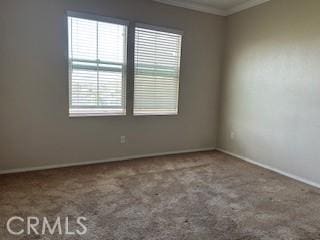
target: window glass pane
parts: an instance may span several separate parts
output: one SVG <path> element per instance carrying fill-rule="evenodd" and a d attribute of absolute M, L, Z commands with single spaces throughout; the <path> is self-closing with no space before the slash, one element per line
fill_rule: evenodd
<path fill-rule="evenodd" d="M 79 59 L 94 60 L 96 59 L 97 51 L 97 31 L 96 22 L 94 21 L 76 18 L 71 19 L 71 29 L 72 39 L 71 37 L 72 45 L 72 55 L 74 59 Z"/>
<path fill-rule="evenodd" d="M 111 62 L 122 63 L 125 56 L 124 55 L 124 49 L 123 44 L 125 40 L 124 38 L 125 38 L 123 26 L 115 24 L 99 22 L 99 28 L 98 26 L 99 32 L 98 40 L 99 50 L 99 56 L 98 56 L 101 61 Z"/>
<path fill-rule="evenodd" d="M 97 71 L 84 70 L 80 69 L 74 69 L 72 72 L 72 106 L 76 107 L 77 106 L 81 107 L 82 106 L 96 106 L 97 104 L 97 89 L 96 85 L 97 77 Z"/>
<path fill-rule="evenodd" d="M 99 101 L 101 106 L 108 106 L 116 108 L 117 107 L 121 107 L 122 105 L 122 73 L 116 72 L 112 72 L 100 71 L 99 74 L 100 75 L 99 80 L 99 86 L 100 90 Z"/>

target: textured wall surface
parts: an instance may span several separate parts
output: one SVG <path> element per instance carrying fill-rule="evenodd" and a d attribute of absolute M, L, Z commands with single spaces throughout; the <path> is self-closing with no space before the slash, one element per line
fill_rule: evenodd
<path fill-rule="evenodd" d="M 191 149 L 215 147 L 217 123 L 218 93 L 220 77 L 220 64 L 222 40 L 225 18 L 165 5 L 146 0 L 34 0 L 1 0 L 0 5 L 0 116 L 0 170 L 99 160 L 116 157 Z M 130 20 L 133 25 L 134 21 L 184 30 L 181 70 L 179 112 L 179 116 L 132 117 L 133 68 L 133 38 L 129 37 L 128 80 L 129 87 L 127 97 L 128 115 L 124 117 L 102 117 L 68 118 L 68 93 L 67 32 L 65 10 L 81 11 Z M 120 135 L 127 135 L 127 143 L 120 145 Z"/>
<path fill-rule="evenodd" d="M 299 0 L 274 0 L 230 17 L 227 21 L 227 46 L 224 64 L 219 141 L 219 147 L 258 162 L 320 184 L 320 156 L 319 152 L 320 116 L 320 24 L 320 1 L 316 0 L 303 1 Z"/>

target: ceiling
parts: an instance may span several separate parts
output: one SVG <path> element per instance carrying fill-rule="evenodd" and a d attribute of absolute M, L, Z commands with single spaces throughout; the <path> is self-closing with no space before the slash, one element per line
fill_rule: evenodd
<path fill-rule="evenodd" d="M 195 10 L 210 13 L 218 15 L 227 16 L 237 12 L 239 12 L 243 10 L 266 2 L 271 0 L 153 0 L 162 3 Z"/>

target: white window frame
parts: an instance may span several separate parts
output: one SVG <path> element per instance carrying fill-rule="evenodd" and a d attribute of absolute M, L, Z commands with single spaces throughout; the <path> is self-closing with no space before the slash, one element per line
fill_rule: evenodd
<path fill-rule="evenodd" d="M 69 27 L 67 23 L 68 33 L 68 82 L 69 104 L 68 109 L 69 113 L 69 117 L 83 117 L 106 116 L 122 116 L 126 115 L 127 89 L 127 63 L 128 41 L 128 33 L 129 21 L 126 20 L 103 16 L 71 11 L 66 11 L 67 19 L 68 23 L 68 17 L 72 17 L 90 20 L 117 24 L 125 26 L 124 56 L 124 60 L 123 64 L 119 64 L 122 66 L 122 101 L 123 107 L 122 105 L 123 112 L 112 111 L 112 108 L 101 108 L 86 106 L 82 111 L 81 106 L 79 109 L 75 108 L 71 113 L 72 107 L 72 64 L 75 59 L 71 59 L 69 55 L 70 40 L 69 37 Z M 111 62 L 102 62 L 98 60 L 99 63 L 109 63 Z M 120 65 L 117 63 L 111 63 L 116 65 Z"/>
<path fill-rule="evenodd" d="M 173 33 L 181 36 L 180 53 L 179 59 L 180 57 L 178 68 L 179 66 L 178 77 L 177 95 L 177 99 L 176 106 L 177 112 L 175 113 L 135 113 L 134 109 L 135 103 L 135 93 L 132 95 L 134 95 L 133 108 L 133 115 L 136 116 L 175 116 L 179 114 L 179 101 L 180 77 L 181 67 L 182 47 L 182 41 L 184 33 L 182 30 L 158 26 L 142 23 L 135 23 L 135 28 L 143 28 L 151 30 L 159 31 L 164 32 Z M 135 59 L 134 61 L 134 82 L 135 84 L 136 74 L 136 68 Z M 135 40 L 136 42 L 136 38 L 135 36 Z M 135 48 L 134 51 L 135 53 Z"/>

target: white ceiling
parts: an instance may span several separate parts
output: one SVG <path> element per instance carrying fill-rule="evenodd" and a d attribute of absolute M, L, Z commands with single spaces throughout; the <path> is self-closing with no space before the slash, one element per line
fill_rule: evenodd
<path fill-rule="evenodd" d="M 206 6 L 212 7 L 223 10 L 226 10 L 243 3 L 249 1 L 247 0 L 185 0 L 180 2 L 187 2 L 191 3 L 202 4 Z"/>
<path fill-rule="evenodd" d="M 195 10 L 214 14 L 225 16 L 229 15 L 257 5 L 264 3 L 271 0 L 153 0 L 155 1 L 167 4 L 176 6 Z"/>

